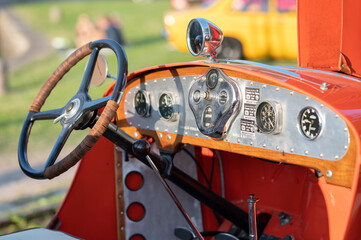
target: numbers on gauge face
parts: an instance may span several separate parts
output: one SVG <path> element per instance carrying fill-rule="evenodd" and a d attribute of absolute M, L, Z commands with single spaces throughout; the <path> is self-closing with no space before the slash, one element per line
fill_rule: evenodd
<path fill-rule="evenodd" d="M 318 113 L 316 109 L 311 107 L 307 107 L 301 111 L 299 119 L 300 129 L 303 135 L 309 139 L 312 140 L 316 139 L 319 135 L 321 131 L 321 120 Z"/>
<path fill-rule="evenodd" d="M 206 84 L 209 89 L 213 89 L 217 86 L 218 82 L 219 74 L 218 76 L 218 71 L 214 69 L 212 69 L 207 73 L 206 80 Z"/>
<path fill-rule="evenodd" d="M 146 92 L 144 91 L 138 91 L 135 96 L 134 100 L 134 104 L 135 110 L 137 114 L 143 117 L 149 116 L 149 111 L 150 107 L 149 98 Z"/>
<path fill-rule="evenodd" d="M 162 118 L 166 119 L 167 120 L 171 120 L 174 116 L 174 111 L 173 100 L 171 96 L 167 93 L 164 93 L 160 96 L 159 101 L 159 112 Z"/>
<path fill-rule="evenodd" d="M 263 102 L 258 106 L 257 110 L 256 117 L 258 127 L 261 132 L 269 133 L 273 132 L 276 129 L 277 125 L 277 120 L 276 111 L 272 104 L 268 102 Z"/>

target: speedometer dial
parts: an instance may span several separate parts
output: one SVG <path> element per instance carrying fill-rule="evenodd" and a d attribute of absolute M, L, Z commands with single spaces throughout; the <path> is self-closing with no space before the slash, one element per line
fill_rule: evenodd
<path fill-rule="evenodd" d="M 321 131 L 321 120 L 319 115 L 316 109 L 311 107 L 307 107 L 301 111 L 299 118 L 299 123 L 300 129 L 303 135 L 309 139 L 312 140 L 316 139 L 319 135 Z"/>
<path fill-rule="evenodd" d="M 159 98 L 159 112 L 162 118 L 166 120 L 173 120 L 175 117 L 175 112 L 173 103 L 173 99 L 171 95 L 167 93 L 163 93 Z"/>
<path fill-rule="evenodd" d="M 271 133 L 275 134 L 279 133 L 280 129 L 280 119 L 281 111 L 280 106 L 279 104 L 274 102 L 265 101 L 260 103 L 257 109 L 256 115 L 257 125 L 260 131 L 266 133 Z"/>

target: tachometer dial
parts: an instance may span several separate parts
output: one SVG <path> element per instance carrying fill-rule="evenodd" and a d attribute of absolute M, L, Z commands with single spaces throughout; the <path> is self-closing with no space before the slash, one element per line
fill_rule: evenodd
<path fill-rule="evenodd" d="M 281 111 L 280 106 L 279 104 L 274 102 L 265 101 L 260 103 L 257 109 L 256 113 L 256 117 L 258 129 L 262 132 L 267 133 L 271 133 L 275 134 L 279 133 L 280 129 L 280 119 Z"/>
<path fill-rule="evenodd" d="M 135 96 L 134 101 L 134 107 L 137 114 L 143 117 L 145 117 L 149 116 L 150 112 L 150 104 L 149 100 L 148 93 L 144 91 L 138 91 Z"/>
<path fill-rule="evenodd" d="M 173 100 L 172 96 L 168 93 L 163 93 L 159 98 L 159 112 L 162 118 L 166 120 L 174 120 L 175 118 L 175 113 Z"/>
<path fill-rule="evenodd" d="M 300 129 L 303 135 L 309 139 L 312 140 L 316 139 L 319 135 L 321 131 L 321 120 L 319 115 L 316 109 L 311 107 L 306 107 L 308 108 L 303 109 L 300 114 L 299 117 L 299 123 Z"/>

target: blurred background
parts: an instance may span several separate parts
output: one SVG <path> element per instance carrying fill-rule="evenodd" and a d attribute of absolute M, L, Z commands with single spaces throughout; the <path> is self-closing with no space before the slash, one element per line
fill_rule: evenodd
<path fill-rule="evenodd" d="M 35 96 L 43 84 L 62 61 L 74 50 L 87 42 L 102 38 L 111 38 L 122 44 L 128 57 L 129 72 L 146 67 L 168 63 L 200 60 L 193 57 L 185 51 L 187 21 L 194 17 L 206 17 L 217 24 L 224 32 L 227 42 L 221 53 L 225 57 L 254 59 L 269 64 L 296 65 L 297 49 L 296 25 L 295 0 L 182 0 L 109 0 L 105 1 L 79 0 L 66 1 L 46 0 L 0 0 L 0 234 L 37 226 L 45 226 L 60 204 L 75 172 L 75 168 L 54 180 L 34 180 L 27 177 L 20 170 L 17 160 L 17 144 L 24 119 Z M 44 121 L 44 123 L 36 123 L 32 130 L 28 150 L 30 163 L 36 168 L 40 168 L 44 164 L 61 128 L 60 124 Z M 87 60 L 85 59 L 75 66 L 58 85 L 42 109 L 46 110 L 64 106 L 77 90 L 83 75 Z M 86 133 L 75 133 L 64 148 L 63 156 L 79 143 Z M 100 97 L 113 80 L 108 78 L 102 86 L 90 89 L 91 96 L 95 98 Z M 109 63 L 109 73 L 114 76 L 117 72 L 115 57 L 108 52 L 104 52 Z M 216 11 L 227 5 L 230 12 Z M 229 30 L 228 25 L 234 25 L 233 30 Z"/>

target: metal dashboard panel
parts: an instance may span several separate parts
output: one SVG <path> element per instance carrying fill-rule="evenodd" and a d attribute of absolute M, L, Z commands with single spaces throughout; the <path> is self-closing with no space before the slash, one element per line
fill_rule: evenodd
<path fill-rule="evenodd" d="M 341 159 L 347 152 L 349 144 L 349 132 L 345 122 L 331 110 L 317 101 L 300 93 L 292 91 L 288 89 L 243 79 L 231 77 L 237 84 L 241 92 L 238 96 L 242 96 L 241 103 L 241 109 L 228 131 L 226 136 L 222 141 L 265 149 L 334 161 Z M 131 89 L 126 93 L 125 98 L 124 110 L 128 124 L 138 128 L 153 130 L 167 133 L 172 133 L 181 135 L 213 140 L 201 133 L 198 128 L 193 114 L 189 106 L 188 99 L 189 90 L 195 81 L 200 80 L 203 76 L 186 76 L 182 77 L 170 77 L 150 80 L 142 83 Z M 258 132 L 255 128 L 256 121 L 255 114 L 257 105 L 263 101 L 272 101 L 280 104 L 282 113 L 281 126 L 280 130 L 278 134 L 270 134 Z M 300 131 L 299 126 L 299 113 L 306 107 L 312 107 L 318 111 L 322 124 L 322 129 L 319 135 L 316 139 L 312 140 L 307 139 Z M 175 109 L 179 113 L 175 121 L 168 121 L 161 118 L 158 108 L 159 96 L 165 92 L 172 94 L 175 102 Z M 135 94 L 140 90 L 145 91 L 149 94 L 150 106 L 150 115 L 146 117 L 142 117 L 135 112 L 134 107 L 134 100 Z"/>

